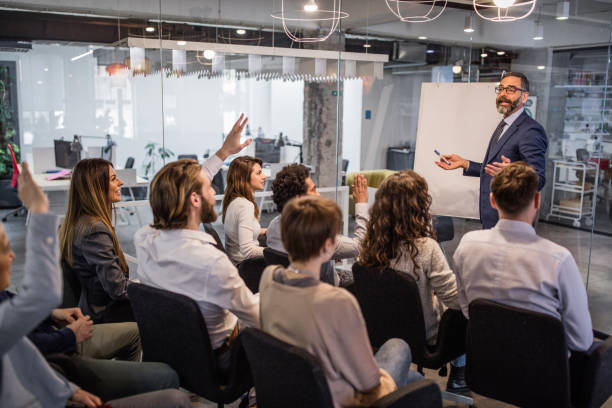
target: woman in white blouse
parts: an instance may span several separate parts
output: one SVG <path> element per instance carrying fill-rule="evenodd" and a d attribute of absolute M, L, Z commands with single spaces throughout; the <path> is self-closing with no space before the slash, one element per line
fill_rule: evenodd
<path fill-rule="evenodd" d="M 226 251 L 231 261 L 236 265 L 248 258 L 263 258 L 263 247 L 259 246 L 258 235 L 266 233 L 266 229 L 261 227 L 258 220 L 259 216 L 259 209 L 254 199 L 254 191 L 263 190 L 266 177 L 262 172 L 262 160 L 248 156 L 242 156 L 234 159 L 230 165 L 227 176 L 227 185 L 224 196 L 222 216 L 225 232 L 225 241 Z"/>

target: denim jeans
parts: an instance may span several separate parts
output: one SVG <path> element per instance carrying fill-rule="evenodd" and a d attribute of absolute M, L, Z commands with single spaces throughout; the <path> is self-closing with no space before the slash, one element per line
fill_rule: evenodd
<path fill-rule="evenodd" d="M 422 375 L 416 371 L 410 369 L 412 358 L 409 345 L 401 339 L 393 338 L 384 343 L 377 352 L 374 357 L 377 362 L 379 367 L 387 371 L 394 380 L 398 388 L 413 382 L 423 379 Z"/>
<path fill-rule="evenodd" d="M 191 402 L 188 394 L 178 390 L 170 389 L 140 394 L 107 402 L 108 404 L 114 408 L 191 408 Z"/>
<path fill-rule="evenodd" d="M 466 355 L 464 354 L 451 361 L 452 366 L 457 367 L 464 367 L 466 364 Z"/>

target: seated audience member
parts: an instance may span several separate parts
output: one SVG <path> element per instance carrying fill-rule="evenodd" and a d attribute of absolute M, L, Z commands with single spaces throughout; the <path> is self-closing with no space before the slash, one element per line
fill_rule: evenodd
<path fill-rule="evenodd" d="M 314 355 L 320 362 L 328 382 L 335 407 L 367 405 L 393 391 L 397 387 L 422 378 L 421 374 L 410 370 L 411 358 L 410 347 L 401 339 L 390 339 L 373 355 L 365 324 L 357 301 L 347 290 L 320 282 L 319 277 L 321 265 L 329 260 L 335 251 L 337 238 L 341 224 L 341 211 L 333 201 L 314 196 L 309 196 L 294 199 L 285 204 L 281 217 L 281 232 L 291 263 L 287 269 L 279 265 L 271 265 L 265 269 L 260 284 L 262 330 L 288 343 L 304 349 Z"/>
<path fill-rule="evenodd" d="M 464 315 L 469 318 L 468 307 L 471 301 L 481 298 L 495 301 L 512 306 L 550 315 L 560 320 L 564 325 L 568 349 L 575 351 L 585 351 L 593 344 L 592 324 L 588 306 L 585 286 L 573 257 L 566 248 L 538 236 L 532 226 L 540 206 L 540 194 L 538 190 L 538 175 L 531 166 L 523 162 L 513 162 L 501 170 L 491 181 L 490 204 L 498 211 L 500 219 L 492 229 L 470 232 L 464 235 L 454 255 L 454 263 L 458 286 L 459 302 Z"/>
<path fill-rule="evenodd" d="M 74 308 L 54 309 L 45 321 L 39 324 L 35 330 L 31 332 L 29 336 L 43 354 L 58 352 L 71 351 L 81 356 L 97 359 L 114 359 L 130 361 L 139 361 L 141 356 L 141 346 L 137 324 L 133 322 L 129 322 L 102 324 L 94 324 L 90 317 L 82 314 L 80 308 Z M 47 349 L 46 344 L 55 345 L 55 347 Z M 34 338 L 41 340 L 36 342 Z"/>
<path fill-rule="evenodd" d="M 355 177 L 353 192 L 355 203 L 355 213 L 356 221 L 355 238 L 338 235 L 336 242 L 336 248 L 332 260 L 323 264 L 321 274 L 321 281 L 337 285 L 338 278 L 334 268 L 334 259 L 352 258 L 356 256 L 359 250 L 360 242 L 364 235 L 367 222 L 369 218 L 367 205 L 368 199 L 367 180 L 358 173 Z M 276 176 L 272 186 L 273 200 L 279 213 L 281 213 L 285 204 L 292 198 L 308 195 L 319 195 L 315 185 L 309 175 L 309 171 L 303 164 L 291 164 L 283 168 Z M 279 215 L 269 222 L 266 235 L 268 248 L 287 253 L 282 243 L 280 222 L 281 216 Z"/>
<path fill-rule="evenodd" d="M 31 214 L 26 239 L 26 252 L 25 271 L 20 292 L 12 297 L 6 290 L 10 284 L 10 267 L 15 254 L 11 251 L 7 237 L 0 224 L 0 376 L 1 380 L 0 393 L 0 407 L 64 407 L 68 400 L 91 408 L 100 406 L 102 402 L 98 397 L 80 388 L 55 372 L 49 365 L 26 336 L 34 327 L 50 313 L 55 305 L 61 302 L 61 290 L 62 280 L 59 265 L 57 234 L 58 220 L 56 215 L 47 214 L 48 202 L 46 196 L 34 182 L 30 173 L 27 163 L 23 163 L 19 181 L 19 197 Z M 166 390 L 119 399 L 108 402 L 113 408 L 130 407 L 191 407 L 190 401 L 187 395 L 177 390 Z"/>
<path fill-rule="evenodd" d="M 83 313 L 90 316 L 97 323 L 135 321 L 127 296 L 129 269 L 112 224 L 113 203 L 121 200 L 120 190 L 123 183 L 117 176 L 111 163 L 102 159 L 82 159 L 75 167 L 72 172 L 66 216 L 60 230 L 60 247 L 62 259 L 74 272 L 81 284 L 82 289 L 79 301 L 79 306 Z"/>
<path fill-rule="evenodd" d="M 49 317 L 27 336 L 30 340 L 55 368 L 69 380 L 107 400 L 163 389 L 179 387 L 179 379 L 175 371 L 166 364 L 153 362 L 140 363 L 136 361 L 140 356 L 140 343 L 136 323 L 131 322 L 93 325 L 89 316 L 83 316 L 79 308 L 70 309 L 54 309 Z M 135 347 L 132 341 L 134 334 L 136 342 Z M 100 357 L 87 356 L 86 352 Z M 65 323 L 70 323 L 63 327 L 57 328 Z M 129 358 L 134 361 L 121 361 Z M 87 347 L 82 346 L 93 342 Z"/>
<path fill-rule="evenodd" d="M 433 237 L 433 230 L 430 213 L 431 199 L 425 179 L 411 169 L 394 174 L 385 179 L 376 193 L 375 201 L 371 210 L 371 221 L 368 226 L 357 261 L 365 266 L 384 269 L 389 268 L 407 274 L 415 278 L 419 291 L 425 324 L 427 343 L 431 345 L 436 344 L 439 323 L 443 312 L 448 308 L 459 309 L 455 276 L 450 268 L 438 243 Z M 468 387 L 465 381 L 465 355 L 451 362 L 451 371 L 446 390 L 466 392 Z"/>
<path fill-rule="evenodd" d="M 199 229 L 201 224 L 216 220 L 214 192 L 210 180 L 220 168 L 227 154 L 220 152 L 202 165 L 192 160 L 181 160 L 167 164 L 153 178 L 150 188 L 150 202 L 154 219 L 154 223 L 137 231 L 134 238 L 138 261 L 139 277 L 142 283 L 188 296 L 197 302 L 204 318 L 219 367 L 223 373 L 229 372 L 232 352 L 231 344 L 237 333 L 239 320 L 248 326 L 259 327 L 259 297 L 250 291 L 225 253 L 216 248 L 214 237 Z M 232 154 L 239 152 L 250 140 L 240 145 L 240 134 L 244 123 L 229 134 L 226 140 L 227 151 Z"/>
<path fill-rule="evenodd" d="M 227 175 L 227 184 L 224 195 L 222 211 L 222 220 L 224 224 L 226 251 L 231 261 L 236 265 L 248 258 L 263 258 L 263 247 L 259 246 L 258 238 L 260 234 L 265 234 L 266 230 L 259 225 L 259 209 L 254 198 L 254 191 L 263 190 L 266 176 L 262 173 L 262 160 L 248 156 L 236 157 L 231 163 Z"/>

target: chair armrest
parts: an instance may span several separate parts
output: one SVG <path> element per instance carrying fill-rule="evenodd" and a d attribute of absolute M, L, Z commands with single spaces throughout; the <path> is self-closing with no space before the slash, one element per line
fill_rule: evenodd
<path fill-rule="evenodd" d="M 594 338 L 601 340 L 607 340 L 610 336 L 610 335 L 597 330 L 593 329 L 593 332 Z"/>
<path fill-rule="evenodd" d="M 402 408 L 406 407 L 435 408 L 442 408 L 442 399 L 440 390 L 437 384 L 430 380 L 426 379 L 411 383 L 376 401 L 369 407 L 374 408 Z"/>
<path fill-rule="evenodd" d="M 583 407 L 598 407 L 604 404 L 608 398 L 612 395 L 612 337 L 608 337 L 605 341 L 601 343 L 588 352 L 584 369 L 582 384 L 582 395 L 576 396 L 577 406 Z"/>

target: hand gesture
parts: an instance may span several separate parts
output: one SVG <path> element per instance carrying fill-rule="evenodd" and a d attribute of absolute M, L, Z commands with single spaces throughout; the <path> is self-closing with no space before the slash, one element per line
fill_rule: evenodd
<path fill-rule="evenodd" d="M 46 213 L 48 210 L 49 204 L 46 196 L 34 181 L 30 172 L 28 163 L 22 161 L 22 166 L 18 180 L 18 196 L 26 208 L 32 213 Z"/>
<path fill-rule="evenodd" d="M 353 191 L 353 197 L 355 203 L 368 203 L 368 190 L 367 181 L 365 177 L 360 174 L 356 174 L 354 178 Z"/>
<path fill-rule="evenodd" d="M 84 317 L 79 307 L 74 307 L 76 308 L 54 309 L 51 314 L 51 317 L 54 322 L 61 325 L 72 323 L 79 318 Z"/>
<path fill-rule="evenodd" d="M 436 161 L 435 164 L 442 168 L 446 170 L 451 170 L 459 168 L 463 168 L 467 169 L 469 165 L 469 162 L 460 156 L 456 154 L 442 155 L 442 157 L 451 163 L 450 165 L 441 160 L 442 161 Z"/>
<path fill-rule="evenodd" d="M 96 408 L 102 405 L 100 398 L 88 392 L 81 389 L 77 389 L 74 393 L 71 398 L 72 401 L 85 405 L 88 408 Z"/>
<path fill-rule="evenodd" d="M 93 322 L 88 315 L 79 318 L 74 321 L 66 326 L 68 328 L 75 334 L 76 342 L 78 344 L 92 337 L 93 329 Z"/>
<path fill-rule="evenodd" d="M 485 173 L 493 177 L 499 173 L 504 167 L 511 163 L 510 159 L 509 159 L 503 155 L 501 157 L 502 162 L 494 162 L 491 164 L 487 164 L 485 168 Z"/>
<path fill-rule="evenodd" d="M 237 121 L 234 125 L 229 133 L 226 138 L 221 148 L 216 154 L 224 161 L 229 155 L 238 153 L 252 142 L 252 138 L 250 138 L 241 144 L 240 140 L 242 132 L 248 121 L 248 117 L 245 117 L 244 113 L 242 113 Z"/>

